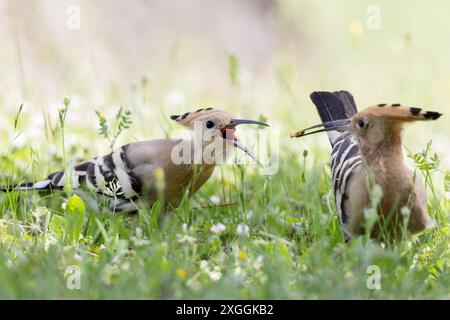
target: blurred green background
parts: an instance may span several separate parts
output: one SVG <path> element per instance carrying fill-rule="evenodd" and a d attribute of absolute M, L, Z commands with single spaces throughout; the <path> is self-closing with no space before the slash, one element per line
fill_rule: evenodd
<path fill-rule="evenodd" d="M 273 126 L 281 130 L 282 148 L 300 149 L 313 145 L 327 150 L 327 139 L 324 135 L 297 141 L 288 139 L 289 133 L 319 120 L 309 99 L 310 91 L 346 89 L 353 93 L 359 107 L 380 103 L 398 103 L 422 107 L 446 113 L 450 104 L 450 26 L 448 1 L 358 1 L 236 0 L 222 1 L 208 0 L 186 1 L 178 0 L 126 1 L 120 0 L 72 1 L 16 1 L 0 0 L 0 111 L 0 129 L 2 140 L 10 138 L 15 114 L 21 102 L 25 103 L 20 136 L 12 141 L 13 146 L 31 145 L 44 157 L 54 143 L 45 137 L 45 119 L 56 122 L 56 109 L 64 96 L 71 96 L 73 105 L 69 115 L 68 143 L 89 147 L 90 155 L 108 150 L 105 144 L 90 142 L 97 131 L 97 120 L 94 109 L 112 116 L 120 105 L 133 112 L 134 127 L 121 138 L 122 142 L 160 137 L 172 127 L 166 116 L 209 105 L 222 106 L 238 114 L 248 116 L 265 115 Z M 417 124 L 407 130 L 406 143 L 414 152 L 420 150 L 428 140 L 433 139 L 433 149 L 441 156 L 443 168 L 450 168 L 450 153 L 448 147 L 449 126 L 446 116 L 435 123 Z M 79 9 L 80 28 L 72 28 L 73 8 Z M 234 74 L 230 76 L 230 59 L 238 64 Z M 374 16 L 379 15 L 379 29 L 372 28 Z M 6 152 L 7 144 L 2 142 L 1 151 Z"/>

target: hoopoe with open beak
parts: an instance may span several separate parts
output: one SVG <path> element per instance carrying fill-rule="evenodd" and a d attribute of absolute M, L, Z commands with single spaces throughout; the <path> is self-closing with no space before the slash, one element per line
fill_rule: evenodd
<path fill-rule="evenodd" d="M 375 184 L 380 186 L 383 193 L 377 209 L 377 220 L 372 229 L 368 231 L 372 237 L 387 235 L 389 240 L 400 237 L 403 220 L 402 208 L 406 207 L 410 209 L 410 215 L 406 227 L 412 234 L 417 233 L 431 226 L 432 222 L 427 212 L 427 200 L 424 186 L 405 164 L 402 147 L 402 131 L 405 123 L 426 120 L 436 120 L 442 115 L 437 112 L 425 111 L 420 108 L 408 107 L 397 104 L 378 104 L 358 112 L 352 95 L 344 90 L 337 92 L 312 92 L 311 97 L 322 120 L 320 124 L 295 133 L 292 137 L 301 137 L 320 132 L 327 132 L 332 146 L 332 160 L 331 165 L 336 205 L 341 226 L 346 240 L 350 239 L 352 235 L 365 234 L 365 219 L 364 210 L 371 205 L 371 190 Z"/>
<path fill-rule="evenodd" d="M 101 202 L 106 198 L 109 209 L 115 212 L 133 212 L 138 210 L 138 203 L 143 203 L 150 207 L 158 198 L 158 192 L 156 184 L 158 172 L 162 172 L 164 188 L 162 196 L 164 203 L 173 207 L 177 207 L 187 190 L 191 196 L 210 178 L 216 165 L 224 162 L 225 158 L 229 157 L 235 147 L 241 149 L 252 158 L 257 160 L 235 135 L 236 126 L 243 124 L 254 124 L 264 126 L 269 126 L 259 121 L 238 119 L 228 112 L 211 107 L 179 115 L 174 115 L 170 118 L 182 126 L 190 129 L 200 131 L 194 133 L 199 140 L 169 139 L 163 139 L 130 143 L 123 146 L 104 156 L 97 157 L 83 162 L 75 166 L 72 179 L 75 193 L 80 195 L 84 199 L 92 200 L 85 191 L 102 195 Z M 49 174 L 47 179 L 33 183 L 24 183 L 15 188 L 19 190 L 31 190 L 62 189 L 67 178 L 64 170 Z"/>

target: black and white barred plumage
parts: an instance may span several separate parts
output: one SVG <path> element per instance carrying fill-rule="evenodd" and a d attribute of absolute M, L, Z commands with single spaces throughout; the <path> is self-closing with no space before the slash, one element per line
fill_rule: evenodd
<path fill-rule="evenodd" d="M 351 133 L 337 130 L 338 131 L 328 131 L 329 140 L 332 146 L 332 156 L 331 165 L 334 188 L 335 201 L 342 230 L 346 240 L 350 239 L 350 233 L 348 229 L 349 216 L 348 189 L 349 183 L 355 171 L 363 164 L 363 160 L 357 140 Z M 350 118 L 357 113 L 357 108 L 352 95 L 346 91 L 341 91 L 337 92 L 312 92 L 311 99 L 316 106 L 318 112 L 321 118 L 322 122 L 326 122 Z"/>
<path fill-rule="evenodd" d="M 178 140 L 159 139 L 161 140 L 146 141 L 131 143 L 123 146 L 106 155 L 87 160 L 75 166 L 72 173 L 72 185 L 74 192 L 89 202 L 90 206 L 95 210 L 99 210 L 99 202 L 115 212 L 131 212 L 137 210 L 139 198 L 144 190 L 149 193 L 145 200 L 157 200 L 153 188 L 154 172 L 156 168 L 166 169 L 167 156 L 174 144 L 178 143 Z M 24 183 L 15 188 L 19 190 L 54 190 L 63 189 L 67 178 L 66 172 L 62 170 L 51 174 L 46 179 L 32 183 Z"/>

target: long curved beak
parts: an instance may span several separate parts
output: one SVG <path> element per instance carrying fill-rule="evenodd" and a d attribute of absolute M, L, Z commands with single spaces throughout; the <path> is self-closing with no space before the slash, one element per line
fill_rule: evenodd
<path fill-rule="evenodd" d="M 257 125 L 269 127 L 269 125 L 263 122 L 254 120 L 240 119 L 232 119 L 226 128 L 234 129 L 237 125 L 244 124 L 255 124 Z M 245 147 L 237 137 L 234 134 L 230 137 L 233 142 L 234 147 L 238 148 L 244 152 L 249 156 L 259 165 L 261 165 L 261 164 L 257 159 L 250 151 L 247 147 Z"/>
<path fill-rule="evenodd" d="M 239 139 L 235 138 L 233 142 L 234 146 L 243 151 L 249 156 L 259 165 L 261 165 L 261 164 L 257 159 L 250 151 L 248 148 L 243 145 Z"/>
<path fill-rule="evenodd" d="M 255 124 L 263 126 L 265 126 L 269 127 L 269 125 L 265 123 L 258 121 L 254 120 L 240 119 L 232 119 L 229 125 L 230 127 L 234 127 L 241 124 Z"/>
<path fill-rule="evenodd" d="M 327 122 L 310 127 L 299 131 L 295 133 L 291 134 L 291 138 L 295 138 L 302 137 L 310 135 L 317 133 L 331 131 L 344 131 L 349 130 L 352 128 L 351 119 L 343 119 L 341 120 L 336 120 Z M 311 131 L 313 129 L 317 129 L 319 130 Z"/>

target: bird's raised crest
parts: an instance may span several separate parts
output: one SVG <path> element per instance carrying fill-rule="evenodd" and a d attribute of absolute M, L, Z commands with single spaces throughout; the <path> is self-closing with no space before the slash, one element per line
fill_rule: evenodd
<path fill-rule="evenodd" d="M 380 104 L 366 108 L 357 114 L 357 117 L 371 116 L 380 118 L 384 118 L 397 121 L 404 122 L 435 120 L 439 119 L 442 115 L 441 113 L 433 111 L 428 111 L 422 108 L 416 107 L 412 107 L 404 106 L 400 104 L 396 103 L 397 104 Z"/>
<path fill-rule="evenodd" d="M 218 118 L 224 122 L 229 121 L 234 117 L 231 114 L 225 111 L 212 107 L 205 108 L 201 108 L 191 112 L 187 112 L 183 114 L 179 115 L 171 115 L 170 118 L 175 121 L 179 124 L 185 127 L 192 128 L 195 122 L 209 117 L 214 118 Z"/>
<path fill-rule="evenodd" d="M 386 123 L 397 123 L 419 121 L 437 120 L 443 115 L 438 112 L 425 110 L 421 108 L 404 106 L 398 103 L 392 104 L 386 104 L 382 103 L 377 105 L 368 107 L 357 113 L 352 118 L 335 119 L 307 128 L 291 134 L 291 137 L 295 138 L 302 137 L 322 132 L 331 132 L 351 130 L 358 121 L 359 119 L 370 118 L 376 118 L 391 121 Z M 317 129 L 314 131 L 310 130 Z"/>

